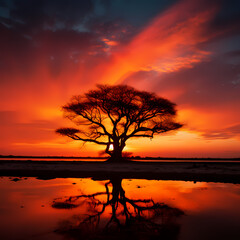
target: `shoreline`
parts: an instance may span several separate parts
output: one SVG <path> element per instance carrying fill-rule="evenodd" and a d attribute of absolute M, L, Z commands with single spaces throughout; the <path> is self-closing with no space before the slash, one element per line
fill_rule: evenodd
<path fill-rule="evenodd" d="M 202 182 L 207 182 L 240 183 L 240 163 L 206 162 L 191 163 L 185 162 L 132 162 L 118 163 L 96 162 L 66 161 L 47 161 L 2 160 L 0 163 L 0 176 L 17 177 L 35 177 L 39 179 L 70 178 L 90 178 L 98 180 L 105 180 L 116 177 L 123 178 L 158 180 L 172 180 Z"/>
<path fill-rule="evenodd" d="M 152 157 L 150 156 L 146 157 L 134 156 L 128 158 L 130 161 L 135 160 L 146 161 L 167 160 L 172 161 L 170 160 L 179 161 L 183 160 L 186 161 L 240 161 L 240 157 L 229 158 L 227 157 Z M 8 159 L 29 159 L 27 160 L 35 159 L 33 160 L 40 159 L 59 159 L 60 161 L 66 159 L 76 160 L 80 160 L 80 161 L 84 159 L 91 160 L 97 160 L 95 159 L 102 160 L 106 160 L 109 158 L 107 157 L 93 157 L 87 156 L 89 157 L 73 156 L 35 156 L 7 155 L 0 155 L 0 162 L 3 158 L 3 160 Z"/>

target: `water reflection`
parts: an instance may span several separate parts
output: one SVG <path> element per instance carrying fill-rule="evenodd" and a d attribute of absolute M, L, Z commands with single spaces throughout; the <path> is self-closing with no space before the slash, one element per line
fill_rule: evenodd
<path fill-rule="evenodd" d="M 239 220 L 240 212 L 240 184 L 204 182 L 152 180 L 140 179 L 116 179 L 116 184 L 111 180 L 95 180 L 87 178 L 60 178 L 48 180 L 41 180 L 34 178 L 20 178 L 16 181 L 15 177 L 0 177 L 0 240 L 67 240 L 80 238 L 85 239 L 90 238 L 90 236 L 85 237 L 90 231 L 92 239 L 115 239 L 124 238 L 157 239 L 200 240 L 223 240 L 227 239 L 240 240 L 240 224 Z M 120 202 L 127 199 L 134 201 L 139 200 L 146 200 L 146 202 L 134 202 L 140 207 L 150 207 L 154 204 L 165 205 L 184 210 L 184 216 L 177 217 L 168 210 L 164 211 L 166 217 L 162 218 L 161 212 L 163 209 L 150 209 L 141 212 L 141 217 L 138 216 L 131 204 L 127 203 L 128 211 L 132 214 L 131 221 L 125 226 L 126 217 L 124 213 L 124 207 Z M 98 228 L 96 226 L 98 218 L 92 218 L 82 225 L 79 231 L 79 224 L 91 215 L 95 215 L 101 212 L 104 203 L 112 200 L 115 192 L 119 193 L 114 205 L 108 204 L 99 218 Z M 103 230 L 112 217 L 112 205 L 116 211 L 116 216 L 119 220 L 121 227 L 113 220 L 108 226 L 106 234 Z M 64 204 L 54 208 L 52 206 L 54 198 L 56 202 Z M 75 198 L 69 199 L 70 196 L 79 196 L 83 197 Z M 91 196 L 96 193 L 104 193 L 96 196 Z M 109 190 L 107 195 L 106 183 Z M 66 203 L 67 198 L 69 203 L 68 207 Z M 120 192 L 124 193 L 122 198 Z"/>
<path fill-rule="evenodd" d="M 168 206 L 167 204 L 156 202 L 152 199 L 132 199 L 127 197 L 125 191 L 122 186 L 122 178 L 116 176 L 105 183 L 105 191 L 66 197 L 55 199 L 52 204 L 52 207 L 58 209 L 70 209 L 85 205 L 87 205 L 87 212 L 84 214 L 75 215 L 72 219 L 60 222 L 56 232 L 75 239 L 160 239 L 158 238 L 171 240 L 178 239 L 180 228 L 180 226 L 177 221 L 178 217 L 184 214 L 182 210 Z"/>

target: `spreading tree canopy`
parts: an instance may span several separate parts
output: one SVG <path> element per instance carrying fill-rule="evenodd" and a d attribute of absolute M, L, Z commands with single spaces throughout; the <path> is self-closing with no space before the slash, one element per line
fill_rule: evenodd
<path fill-rule="evenodd" d="M 105 85 L 97 85 L 97 89 L 78 96 L 74 96 L 69 103 L 62 107 L 66 117 L 67 117 L 79 127 L 77 128 L 60 128 L 55 131 L 58 133 L 67 136 L 75 140 L 86 142 L 90 142 L 106 146 L 105 147 L 105 152 L 110 155 L 109 161 L 123 161 L 122 152 L 128 139 L 133 138 L 152 138 L 157 134 L 179 129 L 183 125 L 175 121 L 176 111 L 175 104 L 166 99 L 159 97 L 153 93 L 138 90 L 126 85 L 117 85 L 113 86 Z M 109 150 L 112 144 L 113 149 Z"/>

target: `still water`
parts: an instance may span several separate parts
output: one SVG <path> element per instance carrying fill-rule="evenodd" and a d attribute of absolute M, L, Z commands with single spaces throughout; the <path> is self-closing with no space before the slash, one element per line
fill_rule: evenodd
<path fill-rule="evenodd" d="M 113 179 L 99 181 L 85 178 L 74 178 L 43 180 L 32 178 L 18 178 L 0 177 L 0 239 L 7 240 L 20 240 L 31 239 L 35 240 L 82 239 L 148 239 L 209 240 L 221 239 L 240 240 L 240 184 L 172 181 L 167 181 L 136 179 L 122 179 L 117 177 Z"/>

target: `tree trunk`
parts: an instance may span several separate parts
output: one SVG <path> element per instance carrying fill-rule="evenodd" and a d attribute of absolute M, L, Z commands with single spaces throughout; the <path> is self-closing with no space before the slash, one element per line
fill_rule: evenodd
<path fill-rule="evenodd" d="M 111 177 L 110 181 L 112 185 L 112 204 L 116 204 L 119 200 L 120 198 L 125 197 L 125 192 L 122 187 L 122 178 L 116 177 L 112 178 Z"/>
<path fill-rule="evenodd" d="M 119 151 L 113 150 L 109 159 L 108 158 L 108 162 L 122 162 L 123 161 L 122 152 L 123 151 L 117 150 Z"/>
<path fill-rule="evenodd" d="M 125 144 L 119 145 L 119 143 L 117 140 L 114 144 L 113 142 L 113 150 L 111 151 L 109 151 L 110 144 L 106 149 L 106 154 L 107 152 L 110 156 L 111 157 L 107 160 L 108 162 L 117 163 L 121 162 L 126 161 L 126 157 L 125 159 L 122 155 L 123 148 L 125 147 Z"/>

